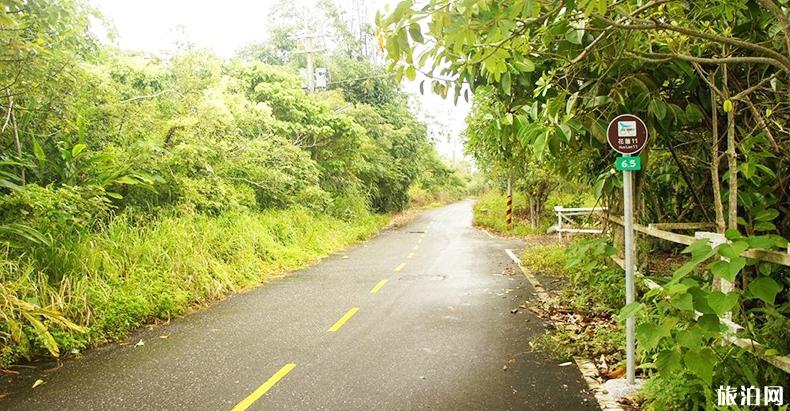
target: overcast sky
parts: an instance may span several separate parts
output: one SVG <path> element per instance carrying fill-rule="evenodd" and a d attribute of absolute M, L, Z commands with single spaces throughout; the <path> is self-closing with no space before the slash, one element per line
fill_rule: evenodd
<path fill-rule="evenodd" d="M 268 15 L 275 0 L 224 0 L 220 2 L 204 0 L 88 0 L 97 7 L 113 22 L 118 35 L 117 42 L 122 48 L 157 53 L 174 50 L 176 42 L 185 38 L 177 29 L 181 27 L 190 42 L 199 47 L 209 48 L 221 56 L 228 57 L 245 44 L 266 39 Z M 458 106 L 454 105 L 451 99 L 446 100 L 434 95 L 419 96 L 418 80 L 404 86 L 405 90 L 418 98 L 423 109 L 416 114 L 429 123 L 431 135 L 436 138 L 439 151 L 448 158 L 461 157 L 460 133 L 464 130 L 464 119 L 470 106 L 461 99 Z M 394 4 L 396 0 L 367 0 L 371 24 L 376 10 Z M 312 0 L 296 0 L 291 3 L 291 7 L 311 7 Z"/>

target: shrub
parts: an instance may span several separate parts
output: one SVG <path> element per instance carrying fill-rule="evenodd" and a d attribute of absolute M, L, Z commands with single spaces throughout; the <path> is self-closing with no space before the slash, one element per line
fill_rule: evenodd
<path fill-rule="evenodd" d="M 479 197 L 473 209 L 473 224 L 501 233 L 518 236 L 524 236 L 536 234 L 545 234 L 548 228 L 553 223 L 550 218 L 543 218 L 540 225 L 536 228 L 532 228 L 529 221 L 527 199 L 523 194 L 516 192 L 513 195 L 513 224 L 509 228 L 505 220 L 506 204 L 506 195 L 496 191 L 489 191 Z"/>
<path fill-rule="evenodd" d="M 619 311 L 625 302 L 624 283 L 625 279 L 621 268 L 614 266 L 609 258 L 618 251 L 604 238 L 591 237 L 593 238 L 578 238 L 567 248 L 566 257 L 567 261 L 566 270 L 570 273 L 572 285 L 565 290 L 570 300 L 575 307 L 595 313 L 611 314 Z"/>
<path fill-rule="evenodd" d="M 18 262 L 4 261 L 0 269 L 0 301 L 21 301 L 24 309 L 38 314 L 43 330 L 21 322 L 20 332 L 12 330 L 8 321 L 0 321 L 0 367 L 8 366 L 24 355 L 35 355 L 48 351 L 53 354 L 107 340 L 121 339 L 130 331 L 149 321 L 164 320 L 183 313 L 190 305 L 214 301 L 229 293 L 251 287 L 265 281 L 273 274 L 302 267 L 315 259 L 370 236 L 386 221 L 386 217 L 372 215 L 357 203 L 355 218 L 345 221 L 328 215 L 316 214 L 302 207 L 261 212 L 226 213 L 216 216 L 181 212 L 163 216 L 142 226 L 136 224 L 137 217 L 123 214 L 109 223 L 105 230 L 82 236 L 66 244 L 60 244 L 50 261 L 63 275 L 59 280 L 51 281 L 37 274 L 37 263 L 32 257 Z M 25 319 L 18 306 L 0 305 L 3 317 Z M 54 257 L 63 258 L 66 250 L 72 255 L 66 263 Z"/>

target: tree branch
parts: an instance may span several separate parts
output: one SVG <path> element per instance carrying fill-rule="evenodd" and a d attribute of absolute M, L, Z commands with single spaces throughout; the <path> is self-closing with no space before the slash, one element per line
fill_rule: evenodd
<path fill-rule="evenodd" d="M 677 155 L 674 148 L 670 142 L 667 145 L 671 155 L 681 172 L 681 174 L 687 185 L 692 194 L 695 201 L 702 212 L 706 221 L 711 221 L 708 212 L 706 208 L 702 202 L 695 188 L 696 184 L 693 183 L 689 174 L 685 167 L 680 160 Z"/>
<path fill-rule="evenodd" d="M 649 59 L 648 61 L 654 62 L 665 61 L 669 59 L 676 59 L 694 63 L 707 64 L 714 64 L 718 65 L 731 63 L 736 64 L 740 63 L 747 64 L 753 63 L 758 64 L 767 64 L 776 66 L 790 74 L 790 65 L 787 69 L 779 62 L 774 59 L 766 57 L 753 57 L 749 56 L 735 57 L 707 58 L 691 56 L 682 54 L 670 53 L 647 53 L 643 52 L 639 53 L 625 52 L 632 57 L 641 57 Z"/>
<path fill-rule="evenodd" d="M 778 73 L 777 71 L 770 76 L 763 79 L 759 82 L 753 86 L 746 89 L 740 92 L 731 98 L 733 100 L 738 100 L 757 90 L 765 84 L 775 78 Z"/>
<path fill-rule="evenodd" d="M 8 97 L 9 101 L 9 106 L 8 104 L 6 118 L 3 125 L 0 129 L 0 134 L 4 133 L 11 119 L 12 112 L 14 104 L 13 98 L 11 96 L 9 91 L 7 90 Z"/>
<path fill-rule="evenodd" d="M 715 80 L 714 73 L 710 73 L 710 80 L 708 79 L 707 75 L 698 63 L 691 63 L 699 75 L 709 87 L 711 90 L 720 96 L 723 96 L 723 94 L 714 84 Z"/>
<path fill-rule="evenodd" d="M 750 111 L 754 117 L 758 127 L 762 129 L 765 133 L 766 137 L 771 142 L 773 146 L 776 151 L 781 152 L 782 150 L 774 138 L 762 115 L 757 109 L 748 97 L 744 97 L 743 100 L 747 105 Z"/>
<path fill-rule="evenodd" d="M 570 62 L 569 65 L 573 65 L 584 59 L 595 47 L 599 42 L 608 37 L 614 27 L 615 26 L 609 25 L 605 28 L 604 28 L 602 33 L 583 49 L 581 53 Z M 628 15 L 627 18 L 631 18 L 646 10 L 674 0 L 659 0 L 648 3 L 643 6 L 638 8 Z"/>
<path fill-rule="evenodd" d="M 640 24 L 622 24 L 602 16 L 596 15 L 592 17 L 617 28 L 628 30 L 644 31 L 657 30 L 665 30 L 680 33 L 692 37 L 699 38 L 719 43 L 726 44 L 758 52 L 771 57 L 739 57 L 739 59 L 748 59 L 733 62 L 763 63 L 775 65 L 790 73 L 790 58 L 766 47 L 735 38 L 706 33 L 683 27 L 676 26 L 657 21 L 649 22 L 640 20 Z M 721 62 L 711 63 L 712 64 L 721 64 Z M 752 60 L 750 59 L 762 59 L 760 60 Z"/>
<path fill-rule="evenodd" d="M 785 37 L 785 41 L 788 53 L 790 53 L 790 21 L 784 14 L 780 7 L 772 0 L 755 0 L 770 12 L 780 23 L 782 27 Z"/>

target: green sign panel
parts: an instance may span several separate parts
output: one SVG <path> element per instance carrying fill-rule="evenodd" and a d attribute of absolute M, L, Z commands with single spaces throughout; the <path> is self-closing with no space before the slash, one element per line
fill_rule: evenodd
<path fill-rule="evenodd" d="M 633 157 L 617 157 L 615 163 L 617 171 L 636 171 L 641 170 L 641 160 L 639 156 Z"/>

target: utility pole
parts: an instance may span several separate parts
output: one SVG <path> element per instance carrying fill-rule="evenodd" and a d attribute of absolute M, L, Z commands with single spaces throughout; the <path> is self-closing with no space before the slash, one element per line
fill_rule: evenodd
<path fill-rule="evenodd" d="M 319 34 L 313 34 L 305 31 L 299 36 L 303 42 L 303 46 L 302 50 L 298 50 L 293 54 L 306 54 L 306 74 L 305 74 L 308 93 L 314 93 L 316 88 L 315 73 L 315 65 L 313 53 L 323 52 L 325 50 L 321 48 L 315 48 L 313 39 L 319 37 L 323 37 Z"/>
<path fill-rule="evenodd" d="M 305 50 L 307 61 L 307 87 L 309 93 L 315 93 L 315 79 L 313 55 L 312 44 L 313 46 L 312 36 L 307 36 L 305 39 Z"/>

